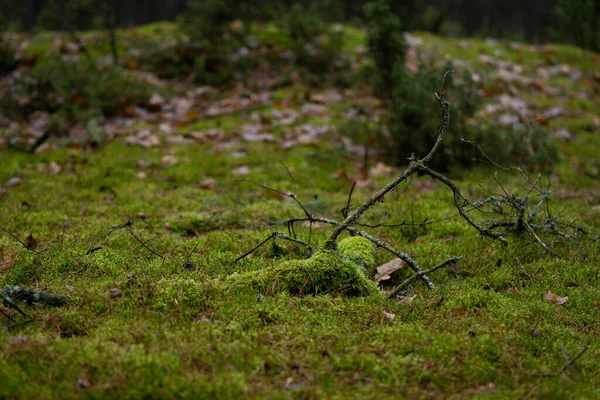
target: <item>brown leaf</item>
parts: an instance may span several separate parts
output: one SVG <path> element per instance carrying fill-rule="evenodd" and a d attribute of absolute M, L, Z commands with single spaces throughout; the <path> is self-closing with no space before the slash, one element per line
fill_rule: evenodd
<path fill-rule="evenodd" d="M 213 178 L 208 178 L 206 179 L 200 183 L 199 187 L 202 189 L 207 190 L 214 190 L 216 186 L 217 181 Z"/>
<path fill-rule="evenodd" d="M 561 297 L 549 291 L 549 292 L 544 295 L 544 300 L 560 305 L 565 304 L 568 299 L 568 297 Z"/>
<path fill-rule="evenodd" d="M 384 311 L 383 310 L 383 314 L 385 318 L 392 320 L 394 319 L 396 315 L 395 314 Z"/>
<path fill-rule="evenodd" d="M 165 168 L 171 167 L 179 162 L 177 158 L 173 156 L 169 155 L 166 155 L 161 158 L 161 165 Z"/>
<path fill-rule="evenodd" d="M 380 162 L 379 161 L 370 171 L 370 175 L 374 177 L 386 177 L 391 175 L 393 171 L 393 168 L 384 164 Z"/>
<path fill-rule="evenodd" d="M 567 141 L 572 139 L 576 136 L 575 135 L 565 128 L 563 128 L 553 133 L 553 136 L 559 139 Z"/>
<path fill-rule="evenodd" d="M 36 249 L 38 245 L 37 241 L 31 234 L 26 238 L 25 242 L 28 248 L 31 249 Z"/>
<path fill-rule="evenodd" d="M 377 268 L 377 273 L 375 274 L 374 281 L 377 283 L 381 282 L 381 281 L 390 279 L 390 275 L 397 271 L 406 268 L 406 262 L 398 258 L 396 258 L 378 267 Z"/>
<path fill-rule="evenodd" d="M 408 304 L 413 302 L 413 300 L 417 297 L 416 293 L 414 296 L 408 296 L 404 297 L 398 301 L 398 304 Z"/>
<path fill-rule="evenodd" d="M 17 185 L 21 182 L 21 178 L 17 177 L 12 177 L 14 178 L 11 178 L 5 183 L 3 187 L 7 189 L 13 187 Z"/>
<path fill-rule="evenodd" d="M 244 165 L 232 171 L 232 174 L 237 175 L 246 175 L 250 173 L 250 169 L 248 166 Z"/>

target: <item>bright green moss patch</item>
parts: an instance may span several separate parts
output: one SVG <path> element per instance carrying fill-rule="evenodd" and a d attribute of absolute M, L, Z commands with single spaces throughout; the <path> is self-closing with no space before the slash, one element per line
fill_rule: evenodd
<path fill-rule="evenodd" d="M 232 284 L 242 286 L 250 286 L 265 294 L 271 294 L 283 291 L 292 294 L 308 295 L 329 294 L 341 294 L 347 296 L 364 296 L 378 294 L 378 290 L 374 283 L 368 279 L 363 270 L 372 267 L 374 260 L 372 245 L 364 238 L 351 238 L 341 242 L 339 251 L 324 248 L 320 249 L 307 260 L 292 260 L 284 262 L 272 268 L 240 274 L 235 274 L 226 279 Z"/>

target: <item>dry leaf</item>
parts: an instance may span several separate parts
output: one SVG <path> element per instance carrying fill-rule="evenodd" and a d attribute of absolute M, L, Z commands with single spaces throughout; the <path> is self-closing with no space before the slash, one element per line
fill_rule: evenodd
<path fill-rule="evenodd" d="M 416 293 L 414 296 L 408 296 L 404 297 L 397 302 L 400 304 L 406 304 L 414 302 L 412 301 L 417 297 Z"/>
<path fill-rule="evenodd" d="M 377 272 L 375 275 L 374 280 L 377 284 L 381 281 L 390 279 L 390 275 L 396 271 L 402 269 L 406 267 L 406 262 L 398 258 L 396 258 L 378 267 L 377 268 Z"/>
<path fill-rule="evenodd" d="M 567 129 L 564 128 L 557 131 L 553 134 L 556 138 L 568 141 L 572 139 L 576 136 Z"/>
<path fill-rule="evenodd" d="M 5 188 L 9 188 L 13 187 L 17 185 L 21 182 L 21 178 L 17 177 L 12 177 L 14 178 L 11 178 L 5 183 L 3 187 Z"/>
<path fill-rule="evenodd" d="M 379 161 L 370 171 L 370 175 L 374 177 L 386 177 L 391 175 L 393 171 L 393 168 L 384 164 L 380 162 Z"/>
<path fill-rule="evenodd" d="M 161 158 L 161 163 L 163 167 L 167 168 L 172 166 L 178 163 L 178 159 L 175 157 L 170 155 L 166 155 Z"/>
<path fill-rule="evenodd" d="M 561 305 L 565 303 L 568 299 L 568 297 L 561 297 L 549 291 L 549 292 L 544 295 L 544 300 L 557 304 Z"/>
<path fill-rule="evenodd" d="M 388 318 L 388 319 L 392 320 L 394 319 L 396 315 L 395 314 L 384 311 L 383 312 L 384 317 Z"/>
<path fill-rule="evenodd" d="M 31 234 L 26 238 L 25 242 L 28 248 L 31 249 L 36 249 L 38 245 L 37 241 Z"/>
<path fill-rule="evenodd" d="M 232 174 L 237 175 L 246 175 L 250 173 L 250 170 L 248 166 L 244 165 L 240 167 L 233 171 L 232 170 Z"/>
<path fill-rule="evenodd" d="M 152 162 L 145 160 L 139 160 L 136 162 L 136 166 L 139 168 L 148 168 L 152 166 Z"/>
<path fill-rule="evenodd" d="M 199 187 L 202 189 L 207 190 L 214 190 L 216 186 L 217 181 L 213 178 L 208 178 L 206 179 L 200 183 Z"/>

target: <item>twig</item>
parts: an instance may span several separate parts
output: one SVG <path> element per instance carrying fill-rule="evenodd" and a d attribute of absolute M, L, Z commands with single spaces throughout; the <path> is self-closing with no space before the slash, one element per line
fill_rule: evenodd
<path fill-rule="evenodd" d="M 21 309 L 10 297 L 6 295 L 1 291 L 0 292 L 0 297 L 6 305 L 13 308 L 23 316 L 27 318 L 31 319 L 25 312 L 21 310 Z"/>
<path fill-rule="evenodd" d="M 449 103 L 444 100 L 443 92 L 440 94 L 435 93 L 442 111 L 441 116 L 441 123 L 438 132 L 438 136 L 434 145 L 428 154 L 420 160 L 412 157 L 408 166 L 403 172 L 374 194 L 366 201 L 362 204 L 340 224 L 333 230 L 329 237 L 330 241 L 335 242 L 340 233 L 344 231 L 349 226 L 355 224 L 359 217 L 372 206 L 377 202 L 381 201 L 387 193 L 394 189 L 397 185 L 404 181 L 412 174 L 421 170 L 431 159 L 443 140 L 449 124 Z M 444 76 L 444 80 L 445 78 L 448 72 Z"/>
<path fill-rule="evenodd" d="M 22 310 L 20 310 L 13 299 L 17 300 L 28 305 L 35 303 L 39 303 L 55 307 L 59 307 L 68 304 L 73 300 L 67 296 L 42 291 L 19 286 L 5 286 L 0 292 L 0 296 L 6 304 L 18 310 L 22 315 L 27 316 Z"/>
<path fill-rule="evenodd" d="M 351 200 L 354 189 L 356 185 L 356 182 L 353 182 L 349 192 L 346 206 L 341 210 L 341 211 L 343 218 L 347 218 L 349 210 L 351 206 Z"/>
<path fill-rule="evenodd" d="M 123 229 L 132 226 L 134 222 L 133 220 L 129 220 L 124 223 L 115 226 L 111 225 L 111 227 L 106 233 L 99 237 L 96 241 L 96 243 L 102 240 L 107 237 L 114 232 L 120 229 Z M 91 248 L 86 251 L 86 255 L 88 255 L 102 248 L 94 247 L 89 247 Z"/>
<path fill-rule="evenodd" d="M 562 373 L 564 372 L 575 364 L 575 363 L 589 348 L 590 347 L 586 345 L 583 350 L 580 351 L 573 359 L 563 366 L 559 372 L 558 371 L 557 375 Z"/>
<path fill-rule="evenodd" d="M 397 250 L 385 242 L 363 231 L 351 226 L 348 226 L 344 229 L 354 234 L 365 238 L 375 244 L 375 245 L 384 249 L 406 262 L 409 267 L 417 274 L 421 274 L 420 277 L 429 289 L 433 289 L 434 285 L 431 279 L 423 271 L 415 260 L 405 253 Z M 292 222 L 310 221 L 326 223 L 331 225 L 338 226 L 342 223 L 332 219 L 312 216 L 309 220 L 307 217 L 295 218 L 279 223 L 280 225 Z M 259 245 L 260 247 L 264 242 Z"/>
<path fill-rule="evenodd" d="M 262 241 L 257 245 L 237 258 L 231 263 L 235 264 L 240 260 L 251 254 L 262 246 L 267 242 L 276 238 L 279 238 L 287 240 L 303 245 L 307 247 L 312 254 L 313 250 L 311 245 L 301 240 L 284 234 L 280 232 L 272 232 L 271 235 Z"/>
<path fill-rule="evenodd" d="M 552 250 L 548 248 L 546 244 L 542 241 L 531 226 L 530 224 L 525 221 L 523 221 L 524 224 L 528 231 L 534 238 L 548 253 L 552 255 L 556 255 Z"/>
<path fill-rule="evenodd" d="M 287 193 L 270 187 L 265 184 L 263 184 L 253 181 L 246 179 L 240 179 L 235 181 L 244 181 L 261 187 L 264 189 L 269 190 L 282 195 L 289 198 L 293 199 L 296 203 L 303 211 L 307 217 L 311 217 L 312 215 L 311 214 L 298 199 L 295 193 Z"/>
<path fill-rule="evenodd" d="M 454 256 L 432 268 L 428 270 L 413 274 L 412 276 L 407 279 L 401 284 L 391 291 L 387 298 L 393 298 L 399 293 L 403 291 L 408 285 L 418 278 L 421 278 L 427 274 L 430 274 L 435 271 L 442 268 L 455 263 L 462 259 L 463 257 Z"/>
<path fill-rule="evenodd" d="M 464 198 L 461 194 L 460 190 L 452 181 L 440 174 L 432 170 L 425 165 L 421 164 L 419 166 L 419 171 L 432 177 L 440 181 L 450 188 L 454 195 L 454 201 L 458 211 L 464 219 L 484 236 L 499 240 L 503 243 L 507 244 L 506 238 L 499 234 L 481 226 L 470 217 L 464 209 L 462 202 Z"/>
<path fill-rule="evenodd" d="M 31 247 L 24 242 L 15 235 L 9 231 L 3 228 L 0 228 L 2 231 L 9 235 L 16 240 L 28 250 L 33 252 L 35 253 L 39 253 L 39 251 Z"/>
<path fill-rule="evenodd" d="M 121 229 L 126 229 L 139 243 L 153 254 L 157 256 L 162 259 L 166 258 L 165 257 L 150 247 L 135 234 L 131 228 L 135 220 L 129 220 L 121 224 L 115 226 L 111 225 L 111 228 L 104 234 L 99 238 L 95 241 L 98 242 L 105 238 L 114 232 Z M 86 251 L 86 255 L 92 254 L 92 253 L 101 249 L 101 247 L 92 247 Z"/>
<path fill-rule="evenodd" d="M 429 218 L 425 218 L 422 222 L 412 223 L 403 221 L 399 223 L 389 224 L 377 223 L 379 224 L 374 224 L 356 223 L 357 226 L 372 228 L 376 228 L 381 227 L 388 228 L 408 226 L 412 226 L 421 227 L 439 222 L 456 218 L 458 216 L 451 216 L 447 217 L 434 220 L 429 220 Z"/>
<path fill-rule="evenodd" d="M 151 248 L 136 235 L 130 227 L 131 226 L 127 226 L 126 228 L 131 235 L 144 247 L 152 253 L 162 259 L 164 259 L 164 256 Z"/>

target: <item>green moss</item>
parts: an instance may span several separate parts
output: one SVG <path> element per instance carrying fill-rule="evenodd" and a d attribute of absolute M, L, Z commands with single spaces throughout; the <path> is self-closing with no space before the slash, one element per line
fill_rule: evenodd
<path fill-rule="evenodd" d="M 338 252 L 324 248 L 320 249 L 308 259 L 286 261 L 272 268 L 241 274 L 235 274 L 228 277 L 228 281 L 236 285 L 253 287 L 266 294 L 271 294 L 283 291 L 291 294 L 306 295 L 313 295 L 333 293 L 348 296 L 357 296 L 374 295 L 379 293 L 374 283 L 367 278 L 359 265 L 364 265 L 367 259 L 374 261 L 373 248 L 367 249 L 363 238 L 361 242 L 355 241 L 346 242 L 343 246 L 345 251 Z M 350 256 L 345 258 L 344 254 Z"/>
<path fill-rule="evenodd" d="M 358 236 L 342 239 L 338 245 L 338 251 L 347 257 L 353 262 L 358 265 L 365 276 L 370 277 L 374 271 L 375 265 L 375 255 L 372 243 L 366 239 Z"/>
<path fill-rule="evenodd" d="M 38 241 L 38 254 L 26 249 L 10 235 L 0 231 L 0 285 L 17 284 L 69 296 L 75 301 L 65 307 L 22 306 L 35 321 L 0 332 L 0 398 L 342 398 L 375 398 L 383 392 L 393 398 L 596 398 L 600 377 L 597 373 L 600 339 L 598 267 L 600 260 L 597 241 L 570 242 L 541 235 L 558 256 L 549 256 L 527 235 L 510 235 L 508 247 L 481 237 L 457 215 L 450 190 L 424 177 L 413 176 L 361 218 L 367 224 L 429 221 L 431 225 L 370 229 L 370 233 L 414 257 L 425 270 L 454 255 L 465 257 L 458 263 L 430 274 L 436 286 L 432 291 L 416 283 L 412 301 L 402 303 L 381 296 L 355 261 L 388 259 L 390 255 L 380 248 L 374 257 L 369 244 L 355 237 L 327 243 L 330 226 L 295 224 L 294 234 L 319 249 L 311 259 L 303 260 L 305 247 L 283 240 L 265 246 L 235 264 L 231 262 L 267 237 L 271 223 L 304 215 L 294 202 L 239 180 L 232 172 L 247 164 L 251 178 L 285 192 L 294 191 L 304 204 L 315 198 L 326 204 L 317 211 L 337 220 L 348 199 L 351 179 L 331 177 L 339 170 L 353 177 L 361 160 L 337 148 L 335 140 L 322 140 L 318 147 L 298 146 L 282 152 L 276 143 L 241 143 L 211 153 L 212 143 L 144 149 L 126 145 L 119 139 L 94 151 L 67 149 L 31 154 L 3 151 L 0 155 L 0 226 L 24 241 L 30 234 Z M 552 176 L 552 211 L 563 220 L 581 224 L 595 236 L 599 233 L 598 178 L 585 173 L 600 157 L 594 116 L 599 113 L 592 101 L 558 100 L 535 94 L 525 99 L 538 105 L 537 110 L 561 105 L 570 117 L 550 120 L 550 131 L 565 127 L 578 136 L 569 142 L 555 140 L 563 156 Z M 522 52 L 477 40 L 468 40 L 465 48 L 455 39 L 424 36 L 423 52 L 436 43 L 442 57 L 446 52 L 477 65 L 477 54 L 505 51 L 499 58 L 521 63 L 526 71 L 534 71 L 548 56 L 527 45 Z M 453 172 L 464 196 L 473 201 L 501 191 L 488 169 Z M 219 127 L 234 141 L 241 125 L 252 123 L 250 111 L 201 120 L 178 133 Z M 589 54 L 555 48 L 557 59 L 585 71 L 592 65 Z M 358 205 L 390 178 L 371 176 L 372 188 L 355 187 L 351 203 Z M 287 101 L 283 107 L 300 107 L 298 94 L 308 90 L 297 88 L 281 89 L 277 96 Z M 528 189 L 518 175 L 497 172 L 506 190 Z M 111 227 L 132 219 L 131 229 L 145 244 L 164 255 L 158 258 L 122 228 L 107 235 Z M 95 53 L 107 40 L 96 32 L 81 36 Z M 56 176 L 39 171 L 36 165 L 53 161 L 64 167 Z M 583 80 L 569 82 L 564 93 L 591 92 Z M 586 343 L 590 349 L 564 373 L 551 377 L 580 352 Z M 31 39 L 51 51 L 55 32 Z M 138 159 L 151 162 L 146 179 L 136 178 Z M 543 299 L 549 291 L 569 300 L 561 306 Z M 180 163 L 166 169 L 160 162 L 165 153 L 175 156 Z M 158 36 L 161 26 L 138 29 L 145 36 Z M 329 113 L 344 114 L 349 103 L 330 106 Z M 206 178 L 217 179 L 214 190 L 199 187 Z M 362 30 L 353 28 L 353 48 L 361 42 Z M 3 185 L 12 177 L 22 178 L 20 184 L 6 189 Z M 244 151 L 246 158 L 231 158 L 230 151 Z M 492 217 L 469 212 L 480 221 Z M 120 296 L 111 295 L 113 287 L 122 291 Z"/>

